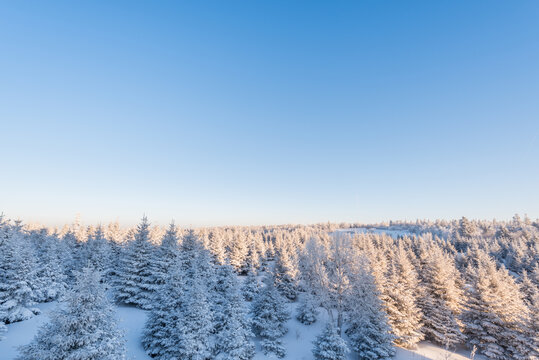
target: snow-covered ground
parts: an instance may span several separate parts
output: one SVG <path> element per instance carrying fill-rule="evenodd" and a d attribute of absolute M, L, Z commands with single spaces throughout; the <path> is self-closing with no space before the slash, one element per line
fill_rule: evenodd
<path fill-rule="evenodd" d="M 319 320 L 311 325 L 304 325 L 295 319 L 295 309 L 298 303 L 289 303 L 289 309 L 292 316 L 288 323 L 289 331 L 282 340 L 287 350 L 287 355 L 284 359 L 295 360 L 308 360 L 313 359 L 312 350 L 312 342 L 322 330 L 326 319 L 326 314 L 321 310 Z M 29 320 L 8 325 L 8 330 L 4 340 L 0 341 L 0 358 L 4 360 L 14 360 L 18 354 L 17 347 L 29 343 L 36 333 L 39 326 L 48 320 L 48 313 L 58 304 L 55 302 L 37 305 L 43 313 Z M 147 360 L 151 359 L 144 351 L 140 343 L 140 338 L 146 318 L 147 312 L 134 307 L 118 306 L 116 309 L 120 327 L 125 330 L 127 343 L 128 360 Z M 456 353 L 449 352 L 427 342 L 422 342 L 416 350 L 412 351 L 398 348 L 395 360 L 460 360 L 469 359 L 468 351 L 463 350 Z M 257 340 L 257 352 L 255 359 L 260 360 L 269 358 L 263 354 Z M 347 357 L 351 360 L 356 358 L 352 352 Z"/>

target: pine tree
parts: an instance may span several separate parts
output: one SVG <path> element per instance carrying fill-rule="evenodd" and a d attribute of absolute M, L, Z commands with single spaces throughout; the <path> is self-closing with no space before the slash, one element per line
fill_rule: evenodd
<path fill-rule="evenodd" d="M 149 230 L 150 224 L 145 216 L 137 227 L 137 231 L 134 235 L 134 240 L 129 243 L 121 259 L 121 266 L 115 280 L 115 294 L 117 301 L 138 306 L 144 309 L 151 309 L 152 303 L 152 298 L 155 288 L 152 271 L 153 247 L 150 243 Z"/>
<path fill-rule="evenodd" d="M 529 342 L 531 346 L 529 354 L 530 359 L 534 360 L 539 359 L 539 289 L 536 289 L 532 296 L 528 305 L 530 316 L 528 324 L 528 336 Z"/>
<path fill-rule="evenodd" d="M 217 266 L 216 276 L 216 280 L 214 284 L 214 291 L 215 295 L 213 299 L 213 310 L 215 326 L 215 331 L 219 332 L 224 324 L 225 313 L 227 308 L 230 296 L 236 292 L 239 286 L 233 267 L 228 265 Z"/>
<path fill-rule="evenodd" d="M 175 331 L 175 327 L 179 320 L 179 311 L 181 304 L 183 291 L 185 287 L 183 274 L 180 262 L 174 262 L 166 274 L 165 283 L 158 287 L 156 294 L 155 303 L 148 316 L 143 333 L 142 344 L 148 355 L 160 359 L 166 360 L 172 358 L 174 353 L 173 332 Z"/>
<path fill-rule="evenodd" d="M 353 350 L 357 352 L 360 360 L 374 360 L 378 359 L 387 360 L 392 358 L 395 353 L 392 343 L 394 339 L 388 321 L 375 281 L 368 264 L 365 260 L 362 260 L 358 273 L 354 277 L 353 283 L 348 298 L 347 303 L 349 326 L 346 331 L 351 341 Z"/>
<path fill-rule="evenodd" d="M 349 351 L 346 343 L 339 334 L 337 330 L 332 324 L 331 322 L 328 322 L 323 333 L 318 336 L 314 342 L 314 349 L 312 350 L 314 357 L 318 360 L 344 360 L 346 357 L 346 355 Z"/>
<path fill-rule="evenodd" d="M 247 312 L 245 308 L 240 294 L 239 294 L 237 282 L 230 288 L 226 297 L 226 301 L 222 306 L 221 325 L 217 334 L 217 359 L 226 360 L 249 360 L 253 358 L 255 353 L 255 349 L 254 344 L 251 339 L 253 335 L 250 329 L 251 324 L 247 316 Z"/>
<path fill-rule="evenodd" d="M 388 282 L 383 297 L 386 307 L 389 323 L 396 338 L 394 342 L 398 345 L 408 348 L 414 347 L 416 343 L 423 339 L 423 335 L 421 332 L 421 323 L 422 315 L 417 303 L 417 289 L 419 284 L 416 273 L 408 257 L 408 254 L 400 244 L 393 258 L 393 262 L 390 267 Z"/>
<path fill-rule="evenodd" d="M 39 237 L 40 244 L 39 251 L 40 255 L 37 265 L 37 276 L 39 280 L 38 301 L 50 301 L 55 300 L 65 293 L 67 286 L 67 277 L 65 273 L 65 269 L 62 264 L 62 249 L 59 242 L 59 239 L 54 236 L 48 236 L 44 233 L 44 229 L 37 234 L 32 234 Z"/>
<path fill-rule="evenodd" d="M 36 265 L 32 248 L 30 243 L 26 241 L 18 228 L 7 229 L 7 234 L 4 239 L 0 239 L 0 313 L 3 316 L 0 321 L 10 323 L 28 319 L 41 312 L 37 309 L 32 307 L 35 303 L 35 299 L 38 297 L 35 290 L 38 286 L 37 282 Z"/>
<path fill-rule="evenodd" d="M 317 321 L 318 311 L 318 304 L 313 294 L 308 292 L 300 299 L 300 303 L 297 309 L 296 319 L 302 323 L 306 325 L 312 324 Z"/>
<path fill-rule="evenodd" d="M 167 359 L 198 360 L 210 359 L 212 354 L 212 346 L 210 340 L 210 336 L 214 327 L 210 305 L 206 295 L 208 288 L 202 283 L 202 279 L 197 275 L 195 269 L 195 273 L 192 279 L 187 279 L 184 290 L 181 295 L 180 307 L 172 311 L 177 311 L 178 320 L 175 324 L 172 334 L 171 342 L 176 345 L 171 348 L 172 357 Z"/>
<path fill-rule="evenodd" d="M 247 276 L 241 289 L 243 296 L 246 301 L 251 301 L 255 298 L 259 291 L 261 285 L 257 277 L 255 269 L 251 267 L 247 274 Z"/>
<path fill-rule="evenodd" d="M 125 359 L 125 341 L 122 333 L 118 330 L 113 309 L 106 297 L 104 285 L 100 283 L 100 274 L 89 268 L 84 268 L 81 273 L 76 273 L 76 283 L 73 289 L 66 295 L 66 305 L 60 307 L 53 312 L 50 322 L 41 327 L 31 343 L 20 348 L 19 360 L 66 360 L 70 359 L 85 360 L 93 360 L 97 359 L 110 360 Z"/>
<path fill-rule="evenodd" d="M 166 232 L 159 247 L 155 250 L 152 262 L 152 275 L 151 283 L 155 285 L 156 290 L 165 283 L 169 271 L 175 263 L 179 261 L 180 257 L 179 250 L 179 243 L 178 230 L 174 223 L 172 222 Z"/>
<path fill-rule="evenodd" d="M 105 236 L 102 226 L 99 226 L 89 237 L 85 247 L 87 252 L 86 257 L 87 262 L 84 266 L 89 266 L 101 273 L 103 279 L 110 279 L 112 268 L 112 250 L 108 241 Z"/>
<path fill-rule="evenodd" d="M 466 217 L 462 217 L 459 221 L 459 225 L 458 232 L 461 237 L 466 238 L 470 238 L 474 236 L 476 232 L 476 228 L 474 224 L 467 219 Z"/>
<path fill-rule="evenodd" d="M 252 311 L 253 315 L 253 326 L 256 334 L 262 337 L 262 348 L 265 354 L 273 353 L 280 357 L 284 357 L 286 353 L 285 349 L 282 345 L 280 338 L 286 334 L 288 330 L 286 324 L 290 317 L 283 299 L 277 290 L 274 285 L 273 279 L 266 279 L 266 283 L 253 303 Z"/>
<path fill-rule="evenodd" d="M 523 301 L 518 286 L 504 267 L 497 269 L 494 261 L 484 253 L 478 260 L 478 267 L 470 270 L 472 283 L 468 290 L 468 301 L 467 308 L 463 315 L 463 319 L 465 323 L 465 331 L 469 338 L 470 345 L 478 348 L 481 353 L 491 359 L 526 359 L 533 347 L 532 341 L 526 336 L 527 314 L 527 309 Z"/>
<path fill-rule="evenodd" d="M 276 260 L 275 269 L 275 285 L 281 294 L 289 300 L 295 301 L 297 296 L 298 290 L 297 280 L 298 274 L 297 267 L 294 263 L 290 253 L 287 247 L 284 247 L 279 250 Z"/>
<path fill-rule="evenodd" d="M 440 248 L 435 245 L 428 249 L 428 255 L 423 253 L 423 268 L 421 274 L 423 293 L 419 303 L 424 315 L 423 320 L 423 331 L 427 338 L 443 346 L 451 347 L 464 342 L 465 338 L 462 332 L 459 317 L 462 309 L 463 295 L 458 283 L 458 273 L 451 258 L 445 255 Z"/>
<path fill-rule="evenodd" d="M 241 274 L 246 269 L 245 265 L 248 252 L 248 249 L 245 235 L 242 233 L 237 233 L 233 238 L 230 246 L 229 257 L 229 264 L 233 266 L 236 271 Z"/>

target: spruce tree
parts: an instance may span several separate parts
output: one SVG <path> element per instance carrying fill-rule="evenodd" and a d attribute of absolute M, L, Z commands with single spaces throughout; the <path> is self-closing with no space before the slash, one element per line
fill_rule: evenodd
<path fill-rule="evenodd" d="M 174 354 L 174 348 L 173 335 L 176 325 L 179 320 L 179 311 L 182 300 L 182 294 L 185 288 L 184 279 L 180 262 L 176 262 L 171 264 L 165 279 L 165 283 L 158 287 L 156 293 L 155 302 L 148 316 L 143 333 L 142 344 L 148 355 L 156 358 L 165 360 L 173 358 Z"/>
<path fill-rule="evenodd" d="M 90 235 L 86 244 L 86 258 L 87 262 L 84 266 L 89 266 L 101 273 L 103 279 L 110 279 L 112 268 L 112 250 L 108 241 L 105 236 L 102 226 L 99 226 L 94 233 Z"/>
<path fill-rule="evenodd" d="M 328 322 L 322 334 L 319 335 L 313 343 L 315 345 L 312 351 L 315 359 L 320 360 L 344 360 L 349 350 L 345 342 L 331 322 Z"/>
<path fill-rule="evenodd" d="M 165 283 L 168 273 L 175 263 L 179 262 L 180 257 L 179 250 L 179 244 L 178 229 L 172 221 L 164 236 L 159 247 L 154 252 L 152 263 L 152 277 L 151 282 L 155 287 L 156 290 Z"/>
<path fill-rule="evenodd" d="M 37 280 L 36 265 L 32 248 L 30 243 L 25 240 L 21 232 L 16 228 L 7 230 L 5 238 L 0 239 L 0 313 L 2 317 L 0 321 L 7 323 L 11 323 L 28 319 L 41 312 L 37 309 L 32 307 L 35 303 L 35 300 L 38 296 L 35 290 L 38 286 Z"/>
<path fill-rule="evenodd" d="M 412 265 L 408 257 L 408 253 L 400 245 L 393 257 L 393 262 L 390 267 L 387 286 L 383 295 L 385 302 L 389 323 L 396 338 L 395 343 L 406 348 L 413 348 L 424 336 L 421 331 L 422 324 L 421 323 L 422 316 L 421 311 L 417 304 L 417 295 L 418 283 L 417 274 Z"/>
<path fill-rule="evenodd" d="M 216 279 L 215 279 L 213 292 L 214 294 L 212 303 L 213 311 L 213 318 L 215 325 L 215 331 L 219 332 L 224 323 L 225 313 L 231 295 L 237 291 L 239 286 L 233 267 L 229 265 L 222 265 L 217 267 L 216 274 Z"/>
<path fill-rule="evenodd" d="M 477 268 L 470 268 L 472 283 L 467 292 L 468 298 L 467 308 L 463 315 L 463 319 L 465 323 L 465 332 L 468 336 L 470 345 L 476 346 L 481 353 L 490 359 L 526 359 L 532 351 L 534 346 L 533 341 L 527 337 L 527 309 L 524 303 L 518 286 L 505 268 L 497 268 L 495 262 L 484 253 L 478 260 Z"/>
<path fill-rule="evenodd" d="M 251 267 L 248 272 L 245 280 L 241 289 L 243 296 L 246 301 L 251 301 L 255 298 L 258 293 L 260 289 L 261 285 L 257 277 L 255 269 Z"/>
<path fill-rule="evenodd" d="M 247 312 L 244 306 L 241 295 L 238 290 L 237 281 L 232 288 L 230 288 L 226 297 L 226 301 L 222 306 L 221 325 L 217 334 L 216 343 L 217 359 L 226 360 L 249 360 L 253 358 L 255 353 L 255 347 L 252 341 L 253 334 L 250 329 L 251 323 L 247 316 Z"/>
<path fill-rule="evenodd" d="M 463 298 L 463 294 L 458 283 L 458 273 L 455 267 L 453 260 L 444 254 L 440 248 L 435 245 L 428 250 L 428 255 L 423 253 L 423 268 L 421 272 L 422 286 L 423 291 L 422 296 L 419 300 L 419 304 L 424 314 L 423 321 L 423 331 L 427 338 L 442 346 L 451 347 L 464 342 L 465 338 L 461 330 L 461 325 L 459 319 L 462 310 Z"/>
<path fill-rule="evenodd" d="M 136 305 L 144 309 L 151 309 L 152 303 L 152 298 L 155 288 L 152 271 L 153 247 L 150 242 L 149 231 L 149 222 L 145 216 L 137 227 L 137 231 L 134 235 L 134 240 L 130 242 L 121 258 L 121 266 L 115 278 L 115 292 L 116 300 L 123 303 Z"/>
<path fill-rule="evenodd" d="M 395 353 L 392 343 L 394 339 L 388 321 L 374 278 L 367 262 L 363 260 L 358 272 L 354 277 L 350 292 L 347 301 L 347 316 L 349 320 L 349 326 L 346 331 L 351 341 L 353 350 L 357 352 L 360 360 L 374 360 L 378 359 L 387 360 L 391 359 Z"/>
<path fill-rule="evenodd" d="M 50 301 L 55 300 L 65 293 L 67 286 L 67 277 L 65 273 L 65 269 L 61 262 L 63 258 L 61 244 L 59 243 L 59 239 L 54 236 L 48 236 L 40 231 L 39 237 L 41 245 L 39 249 L 40 255 L 37 263 L 38 265 L 37 275 L 39 279 L 39 290 L 38 301 Z"/>
<path fill-rule="evenodd" d="M 186 280 L 185 287 L 181 295 L 179 308 L 171 310 L 177 312 L 177 321 L 172 331 L 171 343 L 176 344 L 171 349 L 171 355 L 170 359 L 195 360 L 201 360 L 210 359 L 212 355 L 212 346 L 210 337 L 214 327 L 211 309 L 207 295 L 208 289 L 197 274 L 195 269 L 194 277 Z"/>
<path fill-rule="evenodd" d="M 283 299 L 275 287 L 273 279 L 266 279 L 265 284 L 253 303 L 252 309 L 253 317 L 253 325 L 256 335 L 262 337 L 262 348 L 265 354 L 273 353 L 280 357 L 284 357 L 286 353 L 286 349 L 282 345 L 280 338 L 286 334 L 288 330 L 286 324 L 290 317 Z"/>
<path fill-rule="evenodd" d="M 84 360 L 112 360 L 125 359 L 125 341 L 122 333 L 118 330 L 113 309 L 106 296 L 104 286 L 100 281 L 100 274 L 89 268 L 84 268 L 81 273 L 75 273 L 76 281 L 73 289 L 67 293 L 65 306 L 60 306 L 52 313 L 50 322 L 41 327 L 31 343 L 20 348 L 19 360 L 67 360 L 71 359 Z"/>
<path fill-rule="evenodd" d="M 297 268 L 287 247 L 282 247 L 279 251 L 276 259 L 275 270 L 275 286 L 284 297 L 291 301 L 295 301 L 297 296 L 298 290 L 297 280 L 298 274 Z"/>
<path fill-rule="evenodd" d="M 315 297 L 311 292 L 307 292 L 301 297 L 299 305 L 297 309 L 296 319 L 305 325 L 309 325 L 314 323 L 317 319 L 318 313 L 318 304 Z"/>

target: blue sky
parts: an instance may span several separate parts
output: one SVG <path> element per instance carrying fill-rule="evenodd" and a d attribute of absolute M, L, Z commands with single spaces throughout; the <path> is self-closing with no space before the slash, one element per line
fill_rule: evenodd
<path fill-rule="evenodd" d="M 516 212 L 539 218 L 539 1 L 192 1 L 113 1 L 12 1 L 0 3 L 0 209 L 10 217 L 53 224 L 71 222 L 78 212 L 86 223 L 118 221 L 134 224 L 145 212 L 154 223 L 166 224 L 172 217 L 181 225 L 304 223 L 328 221 L 372 222 L 387 219 L 444 218 L 509 218 Z"/>

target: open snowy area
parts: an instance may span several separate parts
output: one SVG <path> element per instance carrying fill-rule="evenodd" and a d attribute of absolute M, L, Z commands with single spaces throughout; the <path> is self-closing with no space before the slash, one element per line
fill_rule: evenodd
<path fill-rule="evenodd" d="M 4 340 L 0 342 L 0 353 L 5 360 L 14 360 L 18 354 L 17 348 L 30 342 L 37 332 L 37 328 L 47 321 L 49 312 L 53 307 L 57 306 L 57 301 L 38 305 L 42 314 L 25 321 L 8 325 L 9 332 Z M 152 359 L 145 352 L 141 344 L 142 333 L 148 312 L 134 307 L 120 306 L 116 308 L 116 315 L 119 321 L 119 326 L 125 333 L 127 344 L 127 359 L 137 360 Z M 295 319 L 290 319 L 287 324 L 289 331 L 283 339 L 284 346 L 289 350 L 285 359 L 298 360 L 314 359 L 311 350 L 311 344 L 322 330 L 322 321 L 309 325 L 304 325 Z M 452 360 L 469 359 L 469 351 L 450 352 L 427 342 L 419 343 L 418 349 L 412 350 L 397 348 L 395 360 L 421 360 L 425 359 L 438 360 Z M 253 359 L 268 359 L 261 350 L 257 340 L 257 353 Z M 295 313 L 296 304 L 289 304 L 290 311 Z M 355 354 L 349 353 L 347 359 L 356 359 Z"/>

